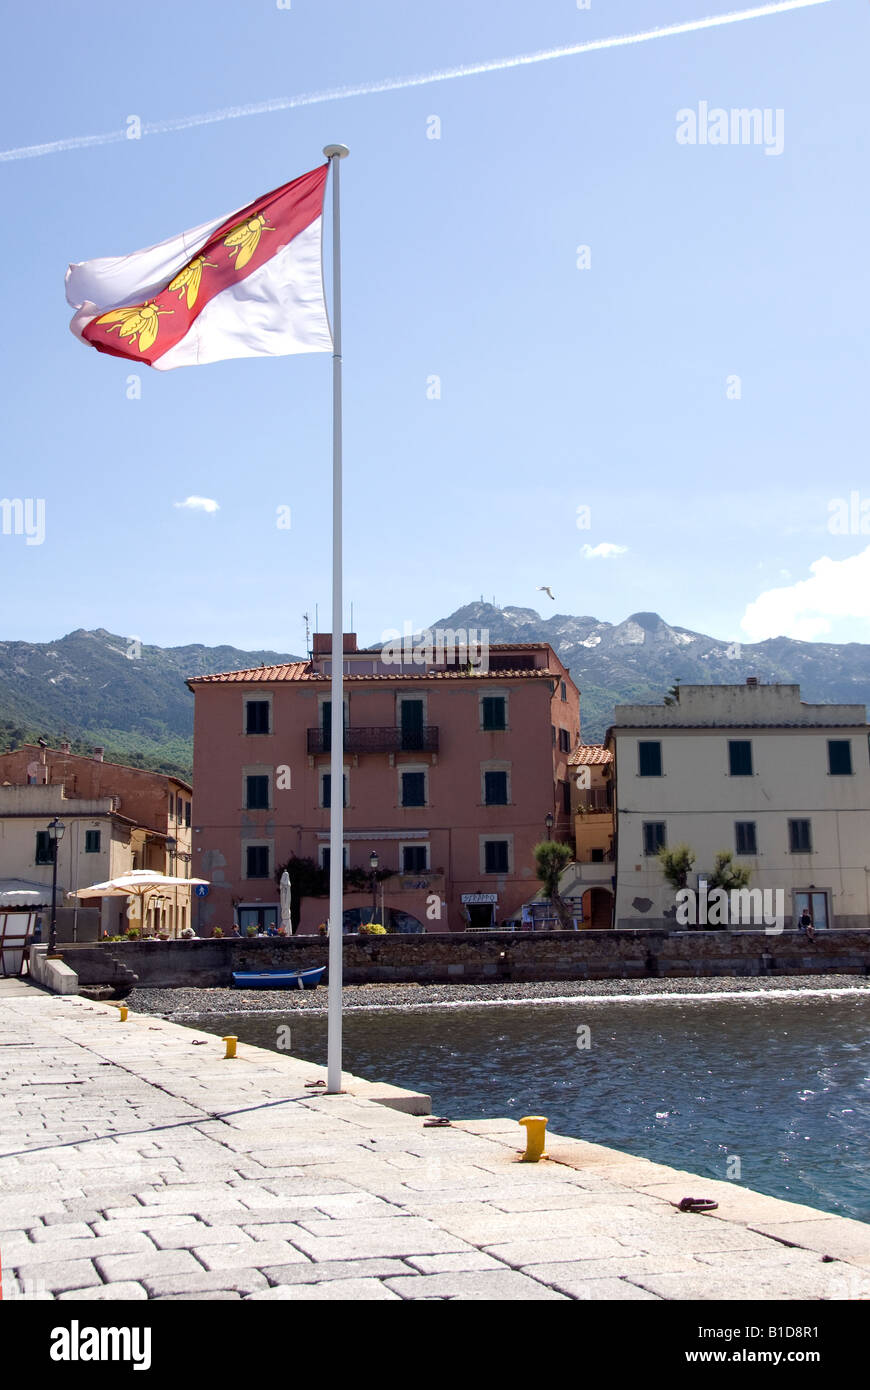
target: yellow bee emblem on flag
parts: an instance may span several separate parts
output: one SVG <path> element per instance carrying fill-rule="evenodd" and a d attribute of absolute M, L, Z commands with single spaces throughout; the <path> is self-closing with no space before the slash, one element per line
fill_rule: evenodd
<path fill-rule="evenodd" d="M 192 309 L 197 299 L 202 276 L 202 272 L 205 267 L 217 268 L 215 264 L 207 261 L 204 256 L 200 255 L 192 259 L 190 263 L 166 286 L 169 291 L 177 291 L 179 300 L 183 298 L 186 290 L 187 308 Z"/>
<path fill-rule="evenodd" d="M 141 305 L 135 305 L 111 311 L 97 318 L 96 323 L 110 325 L 106 332 L 111 332 L 114 327 L 119 330 L 119 337 L 127 337 L 130 344 L 138 337 L 138 350 L 144 353 L 155 343 L 159 326 L 159 315 L 175 312 L 175 311 L 158 309 L 155 302 L 151 301 Z"/>
<path fill-rule="evenodd" d="M 224 239 L 224 244 L 228 247 L 230 256 L 236 255 L 235 266 L 237 270 L 247 265 L 257 248 L 262 232 L 276 229 L 267 225 L 266 218 L 262 213 L 254 216 L 237 225 Z"/>

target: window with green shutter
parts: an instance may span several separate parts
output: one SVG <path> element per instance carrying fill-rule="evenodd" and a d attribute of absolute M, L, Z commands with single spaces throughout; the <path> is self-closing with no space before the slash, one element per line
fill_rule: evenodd
<path fill-rule="evenodd" d="M 482 698 L 482 726 L 484 730 L 491 731 L 506 730 L 506 701 L 504 696 L 494 696 Z"/>
<path fill-rule="evenodd" d="M 270 701 L 261 701 L 249 700 L 246 704 L 246 734 L 268 734 L 270 730 Z"/>
<path fill-rule="evenodd" d="M 485 805 L 508 805 L 507 771 L 484 771 Z"/>
<path fill-rule="evenodd" d="M 268 879 L 270 874 L 270 866 L 269 862 L 270 854 L 268 846 L 248 846 L 246 856 L 246 878 L 251 879 Z"/>
<path fill-rule="evenodd" d="M 662 756 L 661 743 L 657 741 L 640 741 L 638 745 L 639 763 L 639 776 L 662 776 Z"/>
<path fill-rule="evenodd" d="M 509 849 L 508 842 L 503 840 L 485 841 L 485 872 L 491 874 L 509 872 Z"/>
<path fill-rule="evenodd" d="M 728 744 L 729 758 L 729 776 L 753 776 L 752 745 L 750 740 L 729 740 Z"/>
<path fill-rule="evenodd" d="M 421 807 L 426 804 L 425 789 L 425 772 L 409 772 L 401 774 L 402 806 L 407 807 Z"/>
<path fill-rule="evenodd" d="M 643 835 L 644 856 L 649 857 L 657 855 L 660 849 L 664 847 L 666 842 L 666 824 L 662 822 L 645 822 L 642 827 Z"/>
<path fill-rule="evenodd" d="M 852 775 L 851 744 L 849 740 L 828 740 L 829 775 Z"/>
<path fill-rule="evenodd" d="M 246 777 L 246 809 L 269 809 L 269 775 L 252 775 Z"/>

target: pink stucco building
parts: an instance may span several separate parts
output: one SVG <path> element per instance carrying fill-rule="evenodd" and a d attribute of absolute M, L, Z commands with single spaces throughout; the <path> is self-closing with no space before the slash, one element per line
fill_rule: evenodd
<path fill-rule="evenodd" d="M 533 845 L 548 836 L 573 841 L 568 758 L 580 739 L 579 692 L 552 648 L 544 643 L 489 645 L 475 664 L 475 650 L 451 644 L 359 651 L 353 634 L 344 635 L 345 706 L 345 863 L 368 874 L 373 851 L 383 876 L 377 884 L 377 920 L 409 930 L 458 931 L 512 920 L 540 887 L 535 875 Z M 275 874 L 292 855 L 328 866 L 330 785 L 329 752 L 331 637 L 315 633 L 311 660 L 192 678 L 188 683 L 195 696 L 193 871 L 212 885 L 207 897 L 197 900 L 201 932 L 231 927 L 234 911 L 241 926 L 274 924 L 279 911 Z M 371 916 L 372 894 L 368 890 L 345 894 L 346 927 Z M 313 932 L 328 913 L 326 898 L 305 898 L 300 931 Z"/>

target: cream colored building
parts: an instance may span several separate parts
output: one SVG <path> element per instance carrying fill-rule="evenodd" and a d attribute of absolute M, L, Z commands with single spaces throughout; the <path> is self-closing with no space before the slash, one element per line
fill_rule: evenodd
<path fill-rule="evenodd" d="M 74 899 L 69 895 L 75 890 L 130 871 L 133 857 L 132 825 L 115 811 L 113 797 L 90 800 L 66 798 L 63 786 L 0 786 L 0 877 L 18 877 L 47 887 L 45 902 L 50 903 L 53 865 L 47 826 L 55 816 L 61 820 L 65 828 L 58 850 L 56 905 L 60 910 L 101 906 L 100 931 L 117 931 L 118 903 L 106 897 L 93 904 Z"/>
<path fill-rule="evenodd" d="M 128 898 L 115 896 L 80 900 L 72 895 L 78 890 L 140 868 L 180 877 L 190 877 L 190 831 L 172 787 L 172 834 L 155 831 L 121 814 L 121 796 L 68 797 L 63 783 L 0 786 L 0 879 L 20 879 L 47 887 L 45 902 L 50 904 L 53 864 L 47 829 L 50 820 L 59 817 L 65 828 L 58 850 L 56 901 L 60 940 L 83 939 L 93 935 L 94 908 L 99 912 L 99 934 L 115 935 L 131 927 L 142 928 L 141 917 L 128 915 Z M 150 932 L 165 931 L 174 935 L 190 922 L 190 889 L 181 885 L 149 899 L 145 926 Z M 139 910 L 136 901 L 130 901 L 135 914 Z"/>
<path fill-rule="evenodd" d="M 688 844 L 697 856 L 687 885 L 697 890 L 713 868 L 716 852 L 727 850 L 751 870 L 750 888 L 783 889 L 787 930 L 809 906 L 816 929 L 870 925 L 870 760 L 866 708 L 862 705 L 804 704 L 797 685 L 763 685 L 751 680 L 744 685 L 682 687 L 672 705 L 618 705 L 605 744 L 614 754 L 617 872 L 616 926 L 674 926 L 675 890 L 665 882 L 657 855 L 658 845 Z"/>

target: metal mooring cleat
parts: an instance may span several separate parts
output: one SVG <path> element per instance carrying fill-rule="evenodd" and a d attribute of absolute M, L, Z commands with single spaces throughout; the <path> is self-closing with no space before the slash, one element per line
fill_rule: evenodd
<path fill-rule="evenodd" d="M 526 1149 L 520 1161 L 527 1162 L 536 1162 L 548 1156 L 544 1153 L 545 1133 L 547 1122 L 547 1117 L 537 1116 L 527 1116 L 519 1119 L 519 1124 L 526 1128 Z"/>

